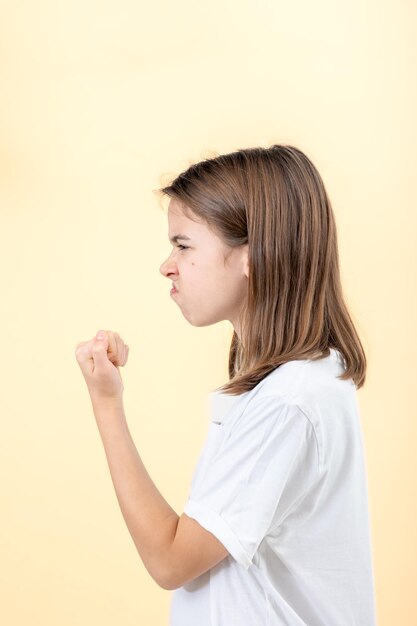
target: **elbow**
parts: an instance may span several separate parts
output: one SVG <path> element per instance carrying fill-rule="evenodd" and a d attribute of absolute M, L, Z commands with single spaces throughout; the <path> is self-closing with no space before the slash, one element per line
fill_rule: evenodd
<path fill-rule="evenodd" d="M 171 591 L 179 588 L 179 585 L 177 585 L 169 581 L 158 582 L 159 585 L 162 589 Z"/>
<path fill-rule="evenodd" d="M 156 583 L 159 587 L 165 590 L 173 590 L 178 589 L 181 585 L 178 580 L 178 576 L 174 575 L 174 573 L 170 570 L 164 569 L 166 570 L 155 572 L 149 572 Z"/>
<path fill-rule="evenodd" d="M 169 574 L 165 574 L 164 576 L 160 576 L 157 584 L 163 589 L 171 591 L 177 589 L 183 585 L 179 581 L 177 576 L 171 571 Z"/>

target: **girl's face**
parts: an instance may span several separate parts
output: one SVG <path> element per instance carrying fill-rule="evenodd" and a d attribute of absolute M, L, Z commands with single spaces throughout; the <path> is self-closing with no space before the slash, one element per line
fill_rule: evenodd
<path fill-rule="evenodd" d="M 239 247 L 231 247 L 224 243 L 208 226 L 206 222 L 196 221 L 185 216 L 178 201 L 172 198 L 168 207 L 168 236 L 173 246 L 172 252 L 160 267 L 160 273 L 171 280 L 175 290 L 171 292 L 171 296 L 180 308 L 183 315 L 193 326 L 207 326 L 223 320 L 230 320 L 239 336 L 239 316 L 247 295 L 248 275 L 247 252 L 247 244 Z"/>

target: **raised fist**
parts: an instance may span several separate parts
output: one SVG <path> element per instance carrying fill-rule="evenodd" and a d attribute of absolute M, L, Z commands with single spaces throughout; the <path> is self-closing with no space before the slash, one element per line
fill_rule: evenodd
<path fill-rule="evenodd" d="M 129 347 L 125 344 L 118 333 L 110 331 L 99 331 L 95 337 L 87 341 L 77 344 L 75 352 L 76 358 L 84 377 L 92 400 L 95 401 L 119 400 L 122 398 L 124 389 L 122 380 L 119 370 L 119 366 L 124 366 L 127 361 L 129 351 Z"/>

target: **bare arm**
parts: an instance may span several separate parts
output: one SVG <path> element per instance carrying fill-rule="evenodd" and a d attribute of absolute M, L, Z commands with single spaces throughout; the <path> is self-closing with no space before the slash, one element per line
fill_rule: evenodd
<path fill-rule="evenodd" d="M 129 432 L 123 405 L 123 385 L 119 370 L 127 361 L 128 348 L 117 333 L 107 332 L 102 339 L 95 338 L 77 345 L 76 356 L 87 384 L 97 424 L 104 447 L 111 476 L 122 514 L 140 556 L 147 570 L 158 585 L 166 589 L 175 589 L 211 568 L 228 554 L 219 540 L 196 521 L 184 514 L 180 517 L 165 500 L 151 479 L 140 457 Z"/>
<path fill-rule="evenodd" d="M 118 403 L 93 404 L 94 413 L 104 447 L 114 487 L 123 516 L 138 552 L 147 570 L 158 585 L 167 590 L 176 589 L 210 569 L 226 557 L 229 553 L 220 541 L 196 521 L 183 513 L 180 518 L 163 497 L 149 475 L 140 457 L 130 434 L 126 420 L 122 403 Z"/>

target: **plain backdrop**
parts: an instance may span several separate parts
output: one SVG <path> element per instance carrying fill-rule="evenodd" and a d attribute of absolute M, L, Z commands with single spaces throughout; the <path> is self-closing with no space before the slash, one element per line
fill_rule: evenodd
<path fill-rule="evenodd" d="M 169 295 L 170 283 L 158 270 L 170 250 L 165 206 L 153 191 L 194 162 L 240 148 L 285 143 L 299 147 L 311 158 L 322 176 L 336 216 L 344 294 L 369 360 L 366 385 L 358 391 L 368 474 L 379 626 L 415 625 L 416 485 L 416 224 L 416 4 L 410 0 L 295 1 L 267 0 L 157 0 L 151 4 L 130 0 L 12 1 L 0 4 L 0 285 L 1 289 L 0 438 L 0 621 L 8 626 L 102 626 L 167 625 L 171 592 L 159 588 L 143 566 L 120 512 L 84 380 L 75 358 L 75 345 L 90 338 L 101 328 L 117 331 L 131 348 L 127 366 L 122 369 L 126 415 L 136 446 L 155 484 L 180 516 L 206 432 L 208 392 L 227 380 L 227 358 L 232 329 L 228 322 L 205 328 L 190 327 Z"/>

